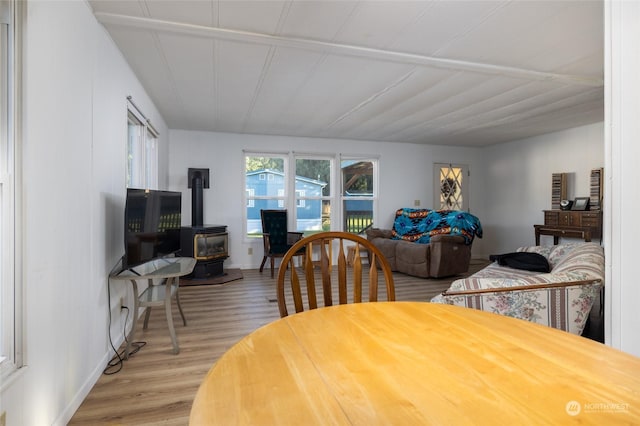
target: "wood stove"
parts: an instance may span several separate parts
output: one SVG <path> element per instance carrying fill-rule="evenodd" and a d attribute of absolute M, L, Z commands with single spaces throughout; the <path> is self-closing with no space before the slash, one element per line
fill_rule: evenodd
<path fill-rule="evenodd" d="M 183 256 L 192 257 L 196 259 L 197 263 L 190 277 L 195 278 L 207 278 L 224 274 L 223 264 L 224 260 L 228 258 L 228 236 L 225 225 L 202 225 L 202 226 L 181 227 L 181 251 Z"/>
<path fill-rule="evenodd" d="M 197 262 L 192 273 L 188 277 L 199 279 L 222 275 L 224 274 L 223 263 L 228 257 L 228 235 L 226 231 L 227 225 L 203 225 L 203 188 L 209 188 L 209 169 L 202 169 L 188 168 L 188 187 L 192 189 L 192 227 L 181 227 L 181 252 L 182 256 L 195 258 Z"/>

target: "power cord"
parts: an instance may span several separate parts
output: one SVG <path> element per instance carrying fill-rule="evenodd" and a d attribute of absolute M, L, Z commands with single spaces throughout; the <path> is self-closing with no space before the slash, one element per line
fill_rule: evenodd
<path fill-rule="evenodd" d="M 122 305 L 121 309 L 127 311 L 123 328 L 123 332 L 125 347 L 120 353 L 114 346 L 110 336 L 110 343 L 113 350 L 115 354 L 109 362 L 103 372 L 103 374 L 108 375 L 115 374 L 122 370 L 126 348 L 128 341 L 126 335 L 126 329 L 130 311 L 128 307 Z M 146 341 L 140 341 L 138 342 L 132 342 L 131 345 L 133 349 L 129 354 L 129 356 L 133 355 L 146 345 Z"/>
<path fill-rule="evenodd" d="M 126 306 L 122 306 L 120 310 L 126 310 L 127 312 L 124 323 L 123 330 L 123 334 L 125 346 L 125 349 L 120 352 L 115 348 L 112 338 L 111 333 L 112 316 L 111 311 L 111 299 L 110 286 L 111 280 L 109 280 L 107 286 L 108 298 L 107 298 L 109 307 L 108 312 L 108 331 L 109 343 L 115 354 L 107 364 L 102 374 L 109 375 L 115 374 L 122 370 L 126 348 L 128 343 L 126 330 L 130 312 L 129 308 Z M 128 355 L 132 355 L 138 352 L 142 347 L 146 345 L 146 342 L 143 341 L 139 342 L 131 342 L 133 349 Z"/>

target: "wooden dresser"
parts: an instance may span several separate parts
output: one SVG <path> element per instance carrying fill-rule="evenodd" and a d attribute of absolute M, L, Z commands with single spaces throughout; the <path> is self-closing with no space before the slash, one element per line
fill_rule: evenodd
<path fill-rule="evenodd" d="M 558 244 L 559 237 L 572 238 L 580 238 L 588 242 L 593 238 L 601 238 L 602 232 L 602 211 L 583 211 L 561 210 L 544 210 L 544 225 L 534 225 L 536 246 L 540 244 L 540 235 L 550 235 L 554 237 L 554 244 Z"/>

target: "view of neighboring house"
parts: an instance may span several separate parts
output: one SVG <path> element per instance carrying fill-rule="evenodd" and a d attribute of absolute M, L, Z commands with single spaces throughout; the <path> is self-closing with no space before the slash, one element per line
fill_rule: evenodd
<path fill-rule="evenodd" d="M 372 167 L 370 161 L 343 161 L 341 170 L 344 230 L 357 233 L 361 232 L 373 222 L 373 201 L 374 195 L 371 187 Z M 286 209 L 286 188 L 287 182 L 284 172 L 266 168 L 247 172 L 245 180 L 246 199 L 247 235 L 262 233 L 260 210 L 265 209 Z M 330 229 L 331 207 L 330 201 L 322 198 L 328 183 L 321 180 L 295 175 L 295 202 L 296 208 L 291 213 L 295 220 L 295 230 L 305 232 L 312 232 Z"/>
<path fill-rule="evenodd" d="M 260 209 L 284 209 L 285 185 L 284 173 L 268 169 L 264 169 L 246 173 L 247 209 L 247 234 L 260 234 L 262 230 L 260 215 Z M 306 197 L 320 197 L 323 189 L 328 183 L 300 176 L 295 176 L 296 205 L 296 229 L 302 231 L 322 231 L 322 199 L 310 199 Z"/>

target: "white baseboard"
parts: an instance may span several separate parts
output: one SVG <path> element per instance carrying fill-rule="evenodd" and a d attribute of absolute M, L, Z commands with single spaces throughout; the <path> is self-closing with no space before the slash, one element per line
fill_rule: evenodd
<path fill-rule="evenodd" d="M 68 424 L 75 413 L 81 405 L 101 376 L 107 364 L 114 356 L 113 350 L 110 346 L 101 360 L 73 398 L 57 419 L 52 424 L 56 426 L 64 426 Z M 124 341 L 124 336 L 121 336 L 118 341 L 114 342 L 113 343 L 116 348 L 120 347 Z"/>

